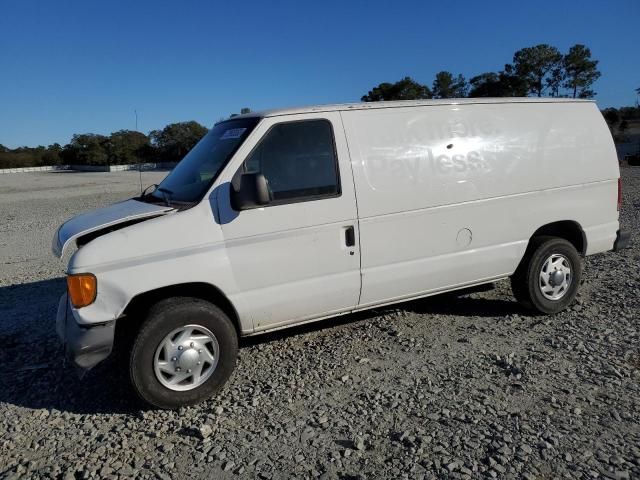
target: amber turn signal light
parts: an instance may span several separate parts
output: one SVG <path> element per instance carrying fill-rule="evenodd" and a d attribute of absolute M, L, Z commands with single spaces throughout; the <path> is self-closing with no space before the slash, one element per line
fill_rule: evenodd
<path fill-rule="evenodd" d="M 97 292 L 97 282 L 96 277 L 92 274 L 73 274 L 67 276 L 67 284 L 69 297 L 73 306 L 76 308 L 80 308 L 92 304 L 95 300 Z"/>

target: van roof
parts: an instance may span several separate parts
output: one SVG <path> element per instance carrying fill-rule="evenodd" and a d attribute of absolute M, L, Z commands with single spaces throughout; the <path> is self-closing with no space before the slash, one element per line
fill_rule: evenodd
<path fill-rule="evenodd" d="M 444 105 L 489 104 L 520 103 L 579 103 L 590 102 L 594 104 L 595 100 L 566 98 L 542 98 L 520 97 L 507 97 L 491 98 L 483 97 L 481 98 L 463 98 L 416 100 L 394 101 L 368 102 L 333 104 L 295 107 L 276 109 L 263 110 L 235 116 L 231 118 L 268 117 L 296 114 L 336 111 L 362 110 L 375 109 L 409 107 Z"/>

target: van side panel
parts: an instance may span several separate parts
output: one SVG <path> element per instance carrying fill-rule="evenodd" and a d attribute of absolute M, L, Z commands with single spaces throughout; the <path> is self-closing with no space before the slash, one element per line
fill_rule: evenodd
<path fill-rule="evenodd" d="M 545 224 L 562 220 L 572 220 L 579 223 L 585 232 L 588 254 L 611 249 L 618 226 L 616 205 L 618 166 L 611 136 L 594 103 L 505 103 L 495 104 L 445 105 L 342 112 L 353 167 L 360 221 L 362 274 L 361 307 L 481 280 L 508 276 L 515 270 L 534 231 Z"/>

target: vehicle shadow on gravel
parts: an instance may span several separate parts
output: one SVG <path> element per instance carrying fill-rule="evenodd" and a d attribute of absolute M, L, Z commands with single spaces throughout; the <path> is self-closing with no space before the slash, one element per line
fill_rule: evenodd
<path fill-rule="evenodd" d="M 453 315 L 467 317 L 499 317 L 517 314 L 521 316 L 529 316 L 533 314 L 521 306 L 514 300 L 508 300 L 470 297 L 471 294 L 493 290 L 493 284 L 487 284 L 428 297 L 346 315 L 263 334 L 258 336 L 241 339 L 241 346 L 249 347 L 311 332 L 323 330 L 364 321 L 398 311 L 399 310 L 418 314 Z"/>
<path fill-rule="evenodd" d="M 63 364 L 63 352 L 55 331 L 55 318 L 59 296 L 65 290 L 65 278 L 57 278 L 49 280 L 10 286 L 0 288 L 0 364 L 3 368 L 0 374 L 0 402 L 32 409 L 58 410 L 63 412 L 89 414 L 110 413 L 136 414 L 143 407 L 128 387 L 127 364 L 120 358 L 110 358 L 90 372 L 81 380 L 72 366 Z M 241 339 L 241 349 L 307 333 L 358 323 L 400 310 L 423 314 L 468 316 L 473 317 L 497 317 L 515 314 L 527 314 L 515 301 L 471 297 L 467 295 L 480 291 L 475 288 L 403 303 L 383 308 L 361 312 L 252 337 Z"/>
<path fill-rule="evenodd" d="M 118 371 L 113 372 L 116 361 L 108 361 L 89 372 L 81 382 L 71 366 L 63 364 L 63 351 L 55 331 L 55 319 L 59 297 L 66 287 L 63 277 L 44 281 L 0 287 L 0 364 L 3 368 L 0 374 L 0 402 L 32 409 L 56 410 L 75 413 L 125 413 L 135 411 L 141 407 L 127 389 Z"/>
<path fill-rule="evenodd" d="M 527 311 L 514 300 L 491 299 L 471 297 L 467 296 L 471 293 L 475 293 L 479 290 L 461 291 L 438 295 L 419 300 L 413 301 L 403 305 L 404 308 L 414 313 L 482 317 L 497 317 L 516 314 L 523 315 L 529 315 L 530 311 Z"/>

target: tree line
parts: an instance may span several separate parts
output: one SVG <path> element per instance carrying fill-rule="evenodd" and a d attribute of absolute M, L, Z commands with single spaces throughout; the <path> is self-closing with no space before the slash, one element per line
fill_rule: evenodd
<path fill-rule="evenodd" d="M 170 124 L 160 130 L 153 130 L 147 135 L 138 131 L 120 130 L 108 136 L 90 133 L 74 135 L 69 143 L 63 146 L 56 143 L 48 146 L 24 147 L 13 149 L 0 145 L 0 168 L 8 168 L 50 165 L 116 165 L 149 162 L 176 161 L 182 158 L 207 132 L 207 128 L 195 121 L 190 121 Z"/>
<path fill-rule="evenodd" d="M 627 134 L 630 126 L 630 122 L 640 120 L 640 109 L 639 105 L 634 107 L 608 108 L 601 111 L 610 129 L 616 143 L 629 141 L 629 138 Z"/>
<path fill-rule="evenodd" d="M 361 100 L 367 102 L 376 101 L 476 97 L 508 97 L 541 96 L 583 98 L 592 98 L 597 94 L 592 88 L 593 84 L 601 75 L 597 67 L 599 61 L 593 59 L 589 48 L 581 44 L 573 45 L 565 55 L 555 47 L 547 44 L 540 44 L 530 47 L 522 48 L 514 53 L 512 63 L 507 63 L 502 70 L 495 72 L 484 72 L 467 80 L 462 74 L 455 75 L 448 71 L 441 71 L 436 74 L 431 86 L 419 83 L 408 76 L 394 83 L 383 82 L 369 91 Z"/>
<path fill-rule="evenodd" d="M 148 135 L 134 130 L 121 130 L 112 133 L 108 136 L 90 133 L 73 135 L 71 141 L 62 147 L 58 142 L 48 146 L 9 148 L 0 143 L 0 169 L 39 166 L 70 165 L 113 165 L 136 164 L 150 162 L 175 162 L 181 160 L 208 131 L 206 127 L 195 121 L 187 121 L 170 124 L 159 130 L 153 130 Z M 240 114 L 250 113 L 250 109 L 245 107 L 240 110 Z M 239 114 L 233 113 L 230 118 Z"/>

